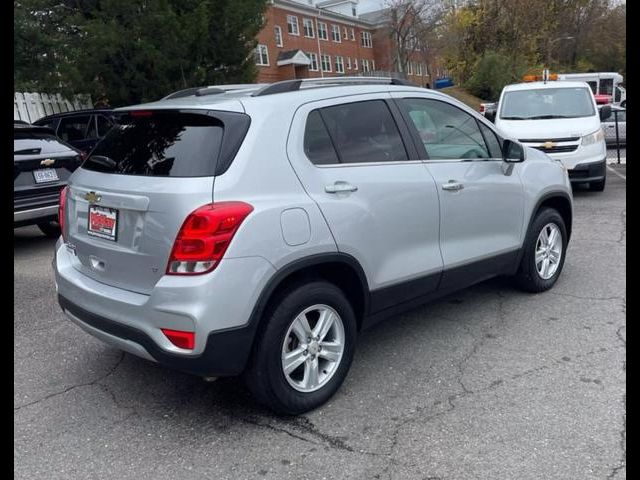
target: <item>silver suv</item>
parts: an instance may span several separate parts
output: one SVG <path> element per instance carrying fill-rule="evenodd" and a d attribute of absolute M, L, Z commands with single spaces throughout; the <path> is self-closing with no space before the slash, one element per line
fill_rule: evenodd
<path fill-rule="evenodd" d="M 568 176 L 561 164 L 542 153 L 502 137 L 484 117 L 447 95 L 389 79 L 336 78 L 257 85 L 211 87 L 180 92 L 158 102 L 121 109 L 129 113 L 127 123 L 114 127 L 73 175 L 61 198 L 60 215 L 63 233 L 56 246 L 54 265 L 59 303 L 71 320 L 106 343 L 138 356 L 205 377 L 242 375 L 257 399 L 279 413 L 296 414 L 318 407 L 336 392 L 350 369 L 358 333 L 380 320 L 440 296 L 497 275 L 513 275 L 525 290 L 536 293 L 553 287 L 562 269 L 572 224 L 572 196 Z"/>

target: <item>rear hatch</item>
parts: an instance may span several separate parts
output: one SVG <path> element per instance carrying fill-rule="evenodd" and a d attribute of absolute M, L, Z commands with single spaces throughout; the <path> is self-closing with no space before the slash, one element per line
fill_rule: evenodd
<path fill-rule="evenodd" d="M 47 128 L 28 125 L 15 125 L 14 130 L 14 210 L 18 211 L 57 203 L 59 192 L 66 183 L 72 173 L 80 164 L 81 160 L 78 152 L 71 147 L 61 142 L 55 135 L 53 131 Z"/>
<path fill-rule="evenodd" d="M 167 110 L 132 111 L 127 122 L 113 127 L 71 179 L 67 207 L 67 241 L 75 247 L 77 258 L 74 266 L 84 274 L 103 283 L 147 295 L 165 273 L 169 256 L 178 231 L 189 214 L 201 206 L 212 202 L 214 178 L 233 159 L 249 127 L 249 116 L 235 112 Z"/>

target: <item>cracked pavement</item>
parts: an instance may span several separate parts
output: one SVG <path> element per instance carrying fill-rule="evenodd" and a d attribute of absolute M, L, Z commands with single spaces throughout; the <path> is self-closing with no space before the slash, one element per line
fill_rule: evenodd
<path fill-rule="evenodd" d="M 491 280 L 389 320 L 362 334 L 351 371 L 339 393 L 323 408 L 296 418 L 278 418 L 254 403 L 238 380 L 224 378 L 213 383 L 166 369 L 103 345 L 66 320 L 57 305 L 50 263 L 54 242 L 41 236 L 36 228 L 16 229 L 14 236 L 14 467 L 16 479 L 156 478 L 211 479 L 622 479 L 626 478 L 626 183 L 620 178 L 610 174 L 603 194 L 576 189 L 574 230 L 563 273 L 553 291 L 538 295 L 520 293 L 505 280 Z"/>

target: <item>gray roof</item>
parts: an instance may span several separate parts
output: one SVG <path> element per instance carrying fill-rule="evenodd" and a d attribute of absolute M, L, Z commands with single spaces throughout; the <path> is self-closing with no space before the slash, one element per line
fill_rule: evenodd
<path fill-rule="evenodd" d="M 359 18 L 364 21 L 372 24 L 376 24 L 383 23 L 388 20 L 389 16 L 390 8 L 374 11 L 366 13 L 360 15 Z"/>
<path fill-rule="evenodd" d="M 302 50 L 298 49 L 294 49 L 296 50 L 291 50 L 287 51 L 279 52 L 278 56 L 277 61 L 281 61 L 291 59 L 299 52 Z"/>

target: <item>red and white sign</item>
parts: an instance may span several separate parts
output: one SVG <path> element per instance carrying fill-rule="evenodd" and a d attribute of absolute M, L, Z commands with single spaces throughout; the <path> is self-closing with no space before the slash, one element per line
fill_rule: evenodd
<path fill-rule="evenodd" d="M 87 233 L 89 235 L 113 241 L 116 241 L 117 237 L 117 227 L 118 211 L 115 209 L 93 205 L 89 205 L 88 226 Z"/>

